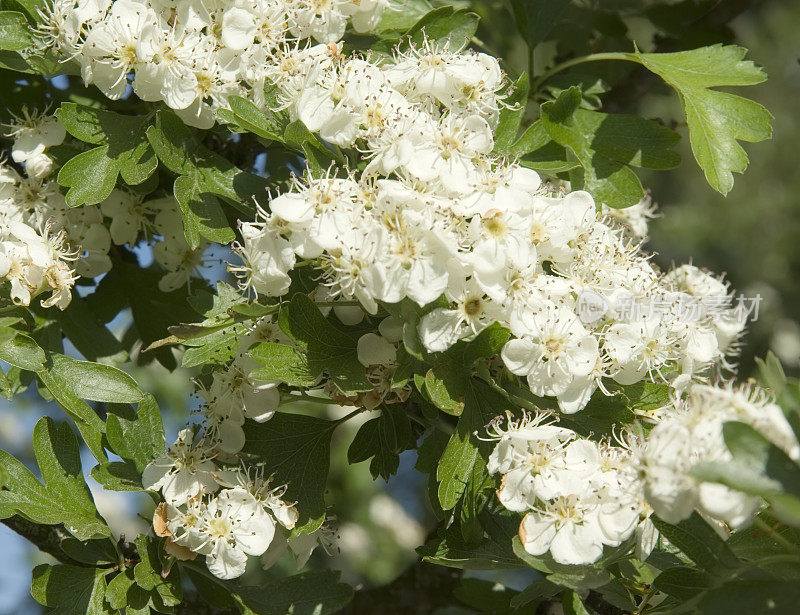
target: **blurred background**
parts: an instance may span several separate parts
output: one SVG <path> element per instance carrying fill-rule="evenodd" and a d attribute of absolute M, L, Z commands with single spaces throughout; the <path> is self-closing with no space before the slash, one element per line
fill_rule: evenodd
<path fill-rule="evenodd" d="M 659 206 L 660 217 L 650 222 L 651 238 L 647 246 L 660 266 L 688 262 L 725 274 L 734 288 L 748 296 L 762 296 L 758 320 L 751 325 L 742 350 L 740 378 L 753 374 L 753 358 L 773 349 L 791 374 L 800 372 L 800 179 L 798 145 L 800 138 L 800 43 L 800 3 L 790 0 L 699 2 L 678 3 L 707 6 L 708 32 L 688 30 L 664 36 L 670 25 L 662 20 L 659 32 L 653 24 L 664 2 L 602 2 L 603 12 L 618 7 L 626 31 L 614 35 L 619 19 L 607 26 L 611 35 L 599 38 L 599 50 L 630 50 L 631 39 L 643 50 L 685 48 L 718 42 L 737 42 L 750 50 L 749 58 L 762 65 L 770 76 L 766 83 L 741 91 L 764 105 L 775 115 L 773 140 L 745 146 L 752 159 L 746 174 L 737 176 L 734 188 L 726 198 L 711 190 L 693 159 L 686 136 L 679 146 L 684 162 L 672 171 L 639 175 Z M 358 426 L 353 420 L 335 434 L 327 503 L 335 515 L 338 540 L 330 555 L 315 552 L 310 565 L 326 565 L 342 571 L 344 580 L 359 587 L 388 583 L 415 559 L 414 548 L 422 544 L 434 520 L 425 502 L 425 477 L 414 471 L 415 452 L 403 453 L 399 473 L 387 482 L 372 480 L 366 462 L 348 467 L 345 453 Z M 39 608 L 28 595 L 31 566 L 47 559 L 4 526 L 0 527 L 0 615 L 38 613 Z M 671 91 L 643 74 L 626 75 L 608 95 L 606 110 L 630 112 L 675 122 L 685 136 L 678 99 Z M 166 414 L 167 437 L 170 442 L 199 402 L 190 396 L 190 372 L 179 370 L 172 373 L 156 365 L 131 368 L 142 388 L 155 394 Z M 0 399 L 0 447 L 32 464 L 30 437 L 35 421 L 44 413 L 60 419 L 61 410 L 41 402 L 34 390 L 10 402 Z M 523 40 L 514 33 L 506 2 L 452 2 L 471 8 L 483 16 L 479 38 L 505 60 L 508 70 L 519 72 L 527 69 L 527 51 Z M 98 507 L 116 534 L 132 536 L 147 529 L 152 506 L 147 495 L 104 492 L 91 480 Z M 549 41 L 537 47 L 537 62 L 547 65 L 557 51 Z M 585 45 L 591 38 L 582 34 L 582 24 L 568 21 L 557 27 L 572 28 Z M 255 566 L 244 581 L 257 582 L 263 573 Z M 577 2 L 572 4 L 600 11 L 601 2 Z M 127 325 L 123 316 L 111 326 L 121 335 Z M 223 269 L 217 265 L 207 272 L 209 279 L 219 279 Z M 289 557 L 279 563 L 279 569 L 291 570 Z M 84 470 L 93 465 L 87 455 Z M 341 411 L 331 407 L 331 416 Z"/>

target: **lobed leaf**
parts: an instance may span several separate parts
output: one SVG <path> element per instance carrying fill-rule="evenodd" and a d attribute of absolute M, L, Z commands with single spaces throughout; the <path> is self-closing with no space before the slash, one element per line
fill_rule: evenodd
<path fill-rule="evenodd" d="M 242 452 L 254 454 L 264 466 L 265 475 L 275 475 L 276 485 L 288 484 L 285 500 L 296 501 L 300 516 L 298 526 L 302 533 L 310 533 L 321 525 L 325 517 L 324 495 L 330 462 L 330 441 L 336 422 L 309 416 L 278 412 L 266 423 L 245 423 L 246 442 Z"/>
<path fill-rule="evenodd" d="M 434 43 L 452 51 L 462 50 L 469 42 L 476 32 L 479 20 L 477 15 L 465 9 L 455 9 L 449 6 L 443 6 L 427 13 L 409 29 L 407 33 L 410 43 L 418 47 L 423 45 L 426 40 Z"/>
<path fill-rule="evenodd" d="M 357 358 L 357 338 L 337 328 L 321 314 L 318 308 L 308 296 L 301 293 L 294 295 L 286 308 L 280 311 L 279 322 L 281 328 L 297 345 L 299 349 L 305 353 L 309 374 L 316 380 L 324 371 L 336 387 L 344 393 L 368 391 L 374 387 L 366 377 L 365 370 Z"/>
<path fill-rule="evenodd" d="M 48 608 L 47 612 L 56 615 L 108 615 L 104 603 L 107 569 L 66 565 L 56 565 L 42 564 L 33 568 L 31 591 L 32 597 L 40 604 Z"/>
<path fill-rule="evenodd" d="M 0 492 L 0 517 L 5 518 L 17 513 L 36 523 L 50 525 L 63 524 L 67 531 L 80 540 L 96 537 L 110 536 L 110 531 L 98 513 L 83 476 L 78 441 L 71 429 L 66 423 L 56 424 L 48 417 L 43 417 L 36 424 L 33 435 L 34 450 L 43 482 L 39 482 L 27 468 L 8 453 L 0 451 L 3 470 L 2 475 L 3 488 Z"/>
<path fill-rule="evenodd" d="M 733 186 L 733 173 L 743 173 L 747 166 L 749 157 L 737 141 L 756 142 L 771 138 L 771 114 L 760 104 L 739 96 L 710 89 L 719 86 L 741 86 L 758 84 L 766 79 L 766 73 L 752 62 L 743 59 L 748 50 L 738 46 L 718 44 L 687 51 L 668 53 L 640 53 L 628 54 L 630 58 L 638 62 L 663 79 L 678 92 L 686 115 L 692 150 L 710 185 L 720 193 L 727 194 Z"/>

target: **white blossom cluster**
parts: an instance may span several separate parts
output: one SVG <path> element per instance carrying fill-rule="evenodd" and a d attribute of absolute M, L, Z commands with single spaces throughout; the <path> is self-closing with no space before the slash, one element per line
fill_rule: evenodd
<path fill-rule="evenodd" d="M 25 109 L 16 122 L 10 125 L 8 135 L 14 139 L 11 155 L 13 161 L 24 165 L 27 176 L 21 176 L 10 164 L 0 161 L 0 282 L 9 282 L 11 300 L 18 305 L 29 305 L 32 299 L 46 292 L 51 294 L 40 302 L 45 307 L 56 306 L 63 310 L 71 301 L 73 285 L 79 275 L 77 271 L 83 264 L 62 223 L 49 215 L 49 203 L 63 204 L 59 211 L 66 216 L 68 208 L 56 185 L 46 179 L 53 169 L 53 162 L 47 153 L 47 148 L 61 144 L 67 133 L 55 117 L 32 115 Z M 87 231 L 86 225 L 81 225 L 77 232 Z"/>
<path fill-rule="evenodd" d="M 678 388 L 724 361 L 745 321 L 734 309 L 717 318 L 685 319 L 678 313 L 681 296 L 728 295 L 724 284 L 688 265 L 665 275 L 655 269 L 634 243 L 646 233 L 647 202 L 626 214 L 611 214 L 584 192 L 561 193 L 540 185 L 538 174 L 495 155 L 493 133 L 502 107 L 506 80 L 495 58 L 430 41 L 398 48 L 392 57 L 363 58 L 343 55 L 341 42 L 348 15 L 357 31 L 375 27 L 386 2 L 241 1 L 235 2 L 56 2 L 49 14 L 50 43 L 82 64 L 84 79 L 113 97 L 121 96 L 130 74 L 134 91 L 144 100 L 163 100 L 187 122 L 209 127 L 229 94 L 244 94 L 261 106 L 277 104 L 263 97 L 265 85 L 277 91 L 278 105 L 334 146 L 357 149 L 369 163 L 361 172 L 337 170 L 296 182 L 294 189 L 272 200 L 269 212 L 242 226 L 245 284 L 258 293 L 277 297 L 287 291 L 297 259 L 323 267 L 332 297 L 359 301 L 367 312 L 376 313 L 378 301 L 393 303 L 409 298 L 422 306 L 444 297 L 447 304 L 428 313 L 419 325 L 422 341 L 430 351 L 441 351 L 496 321 L 510 328 L 514 336 L 502 353 L 509 370 L 527 378 L 534 394 L 557 397 L 563 412 L 581 410 L 605 376 L 627 385 L 648 377 L 669 380 Z M 613 305 L 623 299 L 666 303 L 667 309 L 626 321 L 612 307 L 589 322 L 580 312 L 580 299 L 588 290 Z M 183 254 L 177 240 L 164 245 Z"/>
<path fill-rule="evenodd" d="M 263 567 L 270 567 L 289 548 L 294 554 L 298 567 L 303 566 L 318 543 L 327 548 L 329 530 L 324 525 L 312 533 L 289 535 L 299 518 L 295 505 L 282 499 L 287 486 L 273 486 L 252 457 L 241 452 L 245 444 L 244 418 L 260 422 L 271 419 L 282 400 L 277 381 L 267 382 L 253 380 L 249 373 L 259 365 L 245 354 L 253 345 L 264 342 L 292 343 L 269 315 L 254 320 L 238 337 L 230 339 L 235 346 L 232 360 L 212 373 L 210 384 L 198 388 L 205 403 L 201 406 L 202 424 L 182 430 L 165 456 L 151 463 L 144 471 L 142 481 L 145 489 L 161 491 L 165 502 L 157 509 L 154 524 L 157 533 L 168 538 L 167 549 L 170 554 L 182 559 L 205 555 L 208 568 L 216 576 L 226 579 L 237 577 L 244 573 L 248 555 L 260 555 Z M 379 343 L 361 343 L 359 356 L 370 357 L 370 349 L 385 353 L 385 348 Z"/>
<path fill-rule="evenodd" d="M 750 523 L 762 501 L 717 483 L 702 482 L 692 475 L 692 467 L 701 462 L 732 460 L 722 436 L 722 425 L 729 420 L 750 424 L 795 460 L 800 459 L 800 447 L 782 411 L 760 390 L 749 388 L 717 387 L 695 384 L 684 398 L 677 398 L 659 413 L 660 418 L 646 436 L 628 427 L 615 443 L 607 440 L 599 443 L 556 425 L 552 416 L 543 413 L 517 420 L 508 419 L 505 427 L 499 417 L 489 428 L 489 438 L 498 441 L 488 461 L 489 473 L 503 475 L 497 495 L 504 508 L 524 514 L 518 533 L 525 550 L 534 556 L 548 553 L 561 564 L 592 564 L 602 556 L 604 546 L 616 547 L 635 535 L 637 558 L 645 560 L 659 536 L 649 517 L 653 512 L 668 523 L 677 523 L 695 511 L 727 528 L 737 529 Z"/>
<path fill-rule="evenodd" d="M 310 58 L 324 52 L 341 39 L 349 22 L 357 32 L 365 32 L 376 26 L 388 4 L 386 0 L 118 0 L 55 0 L 43 16 L 42 34 L 46 44 L 64 59 L 74 59 L 79 63 L 85 84 L 94 84 L 110 98 L 117 99 L 124 95 L 129 81 L 140 100 L 162 101 L 176 112 L 187 124 L 207 129 L 214 124 L 216 111 L 227 106 L 227 98 L 232 95 L 248 96 L 263 105 L 264 87 L 274 71 L 297 75 L 312 67 Z M 313 39 L 319 43 L 315 48 L 298 41 Z"/>
<path fill-rule="evenodd" d="M 180 559 L 193 559 L 198 554 L 205 555 L 208 568 L 217 577 L 227 579 L 238 577 L 244 573 L 248 557 L 265 555 L 265 563 L 274 563 L 274 552 L 281 553 L 288 545 L 293 547 L 301 566 L 317 542 L 316 535 L 289 541 L 288 531 L 294 528 L 299 516 L 294 506 L 282 499 L 286 487 L 275 487 L 258 473 L 253 476 L 238 469 L 226 469 L 215 464 L 213 449 L 203 440 L 196 441 L 193 429 L 183 429 L 165 456 L 149 464 L 141 478 L 146 489 L 161 490 L 164 501 L 155 512 L 154 527 L 158 535 L 168 538 L 166 546 L 168 553 Z"/>
<path fill-rule="evenodd" d="M 407 298 L 422 306 L 444 298 L 446 303 L 427 314 L 418 327 L 422 343 L 431 351 L 442 351 L 496 321 L 508 327 L 514 336 L 502 353 L 509 370 L 527 378 L 534 394 L 557 397 L 563 412 L 580 411 L 605 376 L 628 385 L 649 377 L 672 381 L 678 388 L 721 362 L 744 326 L 745 316 L 730 308 L 716 318 L 682 318 L 683 300 L 729 294 L 726 285 L 695 267 L 685 266 L 662 275 L 629 237 L 646 233 L 647 201 L 627 217 L 604 215 L 586 191 L 564 193 L 541 185 L 537 173 L 494 156 L 492 126 L 503 103 L 496 93 L 503 80 L 494 60 L 479 54 L 458 54 L 425 48 L 377 65 L 358 59 L 345 60 L 337 72 L 348 78 L 333 81 L 314 107 L 316 115 L 308 118 L 302 99 L 293 103 L 297 113 L 329 141 L 363 151 L 370 161 L 361 175 L 309 177 L 270 202 L 270 212 L 241 227 L 244 284 L 257 293 L 279 297 L 289 289 L 289 272 L 300 262 L 314 262 L 322 268 L 332 296 L 358 301 L 369 314 L 377 312 L 378 302 L 395 303 Z M 628 321 L 611 308 L 588 319 L 581 312 L 581 297 L 590 292 L 610 306 L 623 300 L 659 302 L 666 308 Z"/>
<path fill-rule="evenodd" d="M 106 200 L 95 206 L 69 207 L 57 183 L 51 177 L 55 164 L 47 149 L 62 144 L 67 134 L 56 116 L 30 113 L 23 109 L 23 116 L 10 125 L 6 135 L 13 138 L 10 158 L 24 167 L 25 174 L 20 174 L 9 164 L 0 164 L 0 239 L 3 243 L 0 277 L 10 280 L 12 301 L 28 306 L 32 297 L 50 289 L 54 294 L 42 304 L 63 309 L 70 303 L 72 285 L 80 277 L 93 278 L 112 269 L 109 254 L 112 244 L 135 246 L 143 239 L 153 243 L 154 259 L 166 269 L 158 287 L 166 293 L 187 284 L 194 271 L 201 265 L 203 252 L 208 244 L 203 242 L 196 250 L 188 245 L 182 231 L 182 217 L 173 196 L 150 199 L 116 188 Z"/>
<path fill-rule="evenodd" d="M 234 455 L 240 452 L 245 443 L 244 424 L 246 417 L 261 423 L 269 420 L 274 414 L 281 400 L 277 386 L 279 382 L 256 382 L 249 375 L 259 364 L 246 355 L 247 349 L 260 342 L 278 342 L 291 345 L 291 341 L 279 328 L 270 315 L 253 322 L 246 334 L 231 342 L 237 345 L 233 359 L 224 366 L 214 371 L 211 384 L 206 388 L 201 387 L 199 392 L 205 403 L 201 409 L 206 440 L 216 449 L 225 455 Z"/>

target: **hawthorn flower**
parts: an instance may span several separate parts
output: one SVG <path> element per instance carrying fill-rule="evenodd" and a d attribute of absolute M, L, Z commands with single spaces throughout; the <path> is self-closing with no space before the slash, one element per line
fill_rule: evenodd
<path fill-rule="evenodd" d="M 142 484 L 146 490 L 160 490 L 168 503 L 178 506 L 206 492 L 214 492 L 218 485 L 213 475 L 216 467 L 202 446 L 193 444 L 194 436 L 193 431 L 187 428 L 180 431 L 178 437 L 168 450 L 166 455 L 148 464 L 143 473 Z"/>
<path fill-rule="evenodd" d="M 539 509 L 526 514 L 520 526 L 519 537 L 524 549 L 532 555 L 541 555 L 548 551 L 557 563 L 571 565 L 581 565 L 593 563 L 599 559 L 603 550 L 603 535 L 599 524 L 597 507 L 591 503 L 581 500 L 577 495 L 559 497 Z"/>
<path fill-rule="evenodd" d="M 464 186 L 475 182 L 477 172 L 472 160 L 480 155 L 489 153 L 494 145 L 492 131 L 487 121 L 479 116 L 475 115 L 464 118 L 449 113 L 433 129 L 432 135 L 422 134 L 417 138 L 415 154 L 404 165 L 408 172 L 424 182 L 437 178 L 446 189 L 457 192 Z"/>
<path fill-rule="evenodd" d="M 446 350 L 462 338 L 479 333 L 483 329 L 500 318 L 501 314 L 499 306 L 490 298 L 485 296 L 484 292 L 474 280 L 470 280 L 465 284 L 461 293 L 447 292 L 453 296 L 455 305 L 454 309 L 442 308 L 436 308 L 424 316 L 421 320 L 418 328 L 421 340 L 428 350 L 434 352 L 440 352 Z"/>
<path fill-rule="evenodd" d="M 650 317 L 631 323 L 620 323 L 612 325 L 604 336 L 603 350 L 612 362 L 613 378 L 621 384 L 632 384 L 639 381 L 646 375 L 656 371 L 675 356 L 673 339 L 669 331 L 658 318 Z"/>
<path fill-rule="evenodd" d="M 27 107 L 23 107 L 21 116 L 14 116 L 14 121 L 8 125 L 9 130 L 5 136 L 13 137 L 14 141 L 11 151 L 11 157 L 16 162 L 25 164 L 26 173 L 29 177 L 41 180 L 50 175 L 53 167 L 53 161 L 46 153 L 47 148 L 59 145 L 63 142 L 66 136 L 66 131 L 64 127 L 56 117 L 37 113 L 31 113 Z"/>
<path fill-rule="evenodd" d="M 138 67 L 143 59 L 139 57 L 138 41 L 140 33 L 146 32 L 148 27 L 157 24 L 155 13 L 145 3 L 134 0 L 118 0 L 112 4 L 106 17 L 91 28 L 82 46 L 82 69 L 84 80 L 88 83 L 95 83 L 112 99 L 119 99 L 124 92 L 127 84 L 126 76 Z"/>
<path fill-rule="evenodd" d="M 589 374 L 595 366 L 598 358 L 598 343 L 596 338 L 580 324 L 576 316 L 565 309 L 552 305 L 545 307 L 540 313 L 532 315 L 525 324 L 524 337 L 508 341 L 502 351 L 503 361 L 512 373 L 526 376 L 532 392 L 537 395 L 559 395 L 567 390 L 575 376 L 584 376 Z"/>
<path fill-rule="evenodd" d="M 221 579 L 231 579 L 239 577 L 244 573 L 248 555 L 261 555 L 266 551 L 273 538 L 275 529 L 274 521 L 262 508 L 251 493 L 241 487 L 223 490 L 203 508 L 199 527 L 185 546 L 206 556 L 206 563 L 210 572 Z M 179 536 L 176 542 L 183 544 Z M 200 544 L 194 544 L 199 538 Z"/>

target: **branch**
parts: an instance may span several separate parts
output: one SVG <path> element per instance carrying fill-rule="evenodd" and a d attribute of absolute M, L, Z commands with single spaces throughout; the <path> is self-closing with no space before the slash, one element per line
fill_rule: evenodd
<path fill-rule="evenodd" d="M 453 592 L 462 576 L 460 570 L 424 563 L 420 563 L 411 567 L 388 585 L 356 592 L 352 601 L 343 609 L 339 611 L 339 615 L 360 615 L 366 613 L 381 613 L 381 615 L 426 615 L 436 610 L 453 604 Z"/>
<path fill-rule="evenodd" d="M 61 525 L 42 525 L 31 522 L 18 515 L 1 520 L 3 524 L 33 544 L 41 551 L 48 554 L 60 563 L 74 566 L 91 567 L 86 564 L 73 559 L 62 549 L 62 541 L 70 536 Z"/>
<path fill-rule="evenodd" d="M 14 515 L 0 522 L 33 544 L 41 551 L 48 554 L 61 564 L 83 567 L 94 567 L 90 565 L 73 559 L 63 549 L 62 542 L 70 536 L 62 525 L 44 525 L 31 522 L 18 515 Z M 205 602 L 197 593 L 184 592 L 184 600 L 173 608 L 175 615 L 231 615 L 238 614 L 239 610 L 214 607 Z M 127 562 L 134 562 L 139 560 L 139 556 L 133 544 L 125 542 L 123 537 L 119 545 Z"/>

